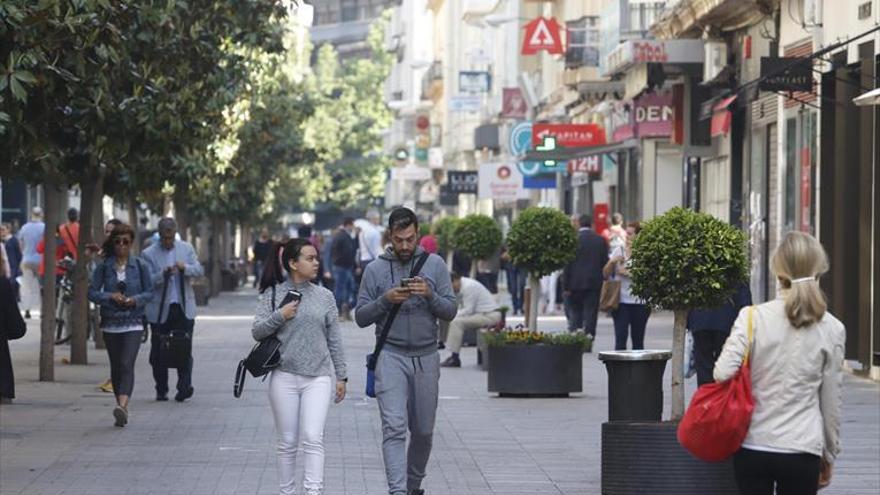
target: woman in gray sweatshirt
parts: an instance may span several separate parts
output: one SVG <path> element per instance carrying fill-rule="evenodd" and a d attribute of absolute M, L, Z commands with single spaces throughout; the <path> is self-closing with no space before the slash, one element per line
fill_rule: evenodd
<path fill-rule="evenodd" d="M 316 248 L 307 239 L 293 239 L 284 244 L 274 244 L 265 265 L 260 287 L 260 296 L 252 331 L 254 339 L 259 341 L 273 334 L 281 341 L 281 363 L 271 374 L 269 382 L 269 399 L 275 422 L 277 439 L 278 478 L 282 495 L 295 493 L 294 477 L 296 452 L 301 441 L 304 458 L 303 494 L 318 495 L 323 489 L 324 454 L 323 437 L 325 423 L 335 382 L 335 403 L 341 402 L 345 398 L 347 377 L 343 347 L 338 322 L 338 312 L 333 294 L 326 289 L 310 283 L 319 273 L 319 256 Z M 285 298 L 292 290 L 302 295 L 299 301 L 285 302 Z"/>

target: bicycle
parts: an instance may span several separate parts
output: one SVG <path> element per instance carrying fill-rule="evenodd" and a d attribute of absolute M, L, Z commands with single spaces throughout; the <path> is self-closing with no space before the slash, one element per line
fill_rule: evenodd
<path fill-rule="evenodd" d="M 70 276 L 76 263 L 71 257 L 66 257 L 58 263 L 64 269 L 64 273 L 57 285 L 56 290 L 56 332 L 55 345 L 62 345 L 70 341 L 72 334 L 68 332 L 65 336 L 66 317 L 68 310 L 68 306 L 73 302 L 73 282 Z M 92 339 L 94 336 L 99 323 L 99 310 L 97 306 L 89 302 L 86 331 L 86 340 Z"/>

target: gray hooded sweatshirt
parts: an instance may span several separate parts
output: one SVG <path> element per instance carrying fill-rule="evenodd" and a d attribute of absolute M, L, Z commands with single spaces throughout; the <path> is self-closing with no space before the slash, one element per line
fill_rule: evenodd
<path fill-rule="evenodd" d="M 437 351 L 438 318 L 449 321 L 455 317 L 457 310 L 456 298 L 452 289 L 449 271 L 444 261 L 438 255 L 430 254 L 418 275 L 426 280 L 432 292 L 431 297 L 413 296 L 403 303 L 390 329 L 385 349 L 411 357 L 424 356 Z M 400 284 L 400 280 L 409 276 L 420 255 L 425 251 L 418 247 L 411 260 L 402 263 L 395 253 L 390 249 L 366 266 L 360 286 L 355 316 L 356 323 L 362 328 L 374 324 L 377 337 L 381 333 L 385 320 L 393 305 L 384 296 L 389 289 Z"/>

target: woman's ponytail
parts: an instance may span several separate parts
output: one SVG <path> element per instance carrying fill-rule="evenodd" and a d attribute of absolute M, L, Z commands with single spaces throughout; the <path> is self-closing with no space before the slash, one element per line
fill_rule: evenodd
<path fill-rule="evenodd" d="M 284 281 L 284 269 L 281 260 L 281 252 L 283 248 L 283 244 L 276 242 L 272 242 L 269 253 L 265 261 L 259 288 L 260 293 L 273 286 Z"/>
<path fill-rule="evenodd" d="M 812 236 L 798 232 L 790 232 L 785 237 L 774 254 L 771 264 L 773 270 L 785 292 L 784 303 L 786 314 L 792 326 L 799 328 L 807 327 L 821 320 L 827 310 L 827 302 L 817 280 L 829 269 L 826 253 L 820 243 Z"/>

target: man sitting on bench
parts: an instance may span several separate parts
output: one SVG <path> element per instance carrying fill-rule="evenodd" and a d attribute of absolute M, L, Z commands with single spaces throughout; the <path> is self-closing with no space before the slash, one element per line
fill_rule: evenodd
<path fill-rule="evenodd" d="M 482 284 L 475 280 L 453 272 L 451 276 L 453 289 L 459 301 L 459 309 L 455 318 L 449 323 L 448 334 L 446 338 L 446 345 L 452 352 L 451 356 L 440 364 L 444 367 L 461 367 L 459 353 L 465 332 L 474 329 L 478 329 L 497 324 L 502 317 L 499 307 L 492 294 Z"/>

